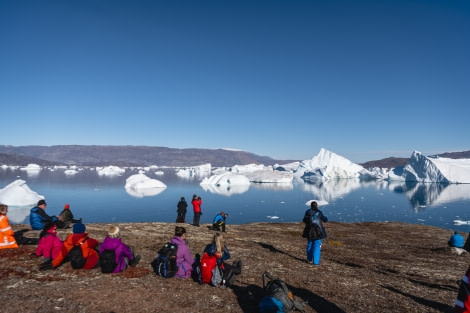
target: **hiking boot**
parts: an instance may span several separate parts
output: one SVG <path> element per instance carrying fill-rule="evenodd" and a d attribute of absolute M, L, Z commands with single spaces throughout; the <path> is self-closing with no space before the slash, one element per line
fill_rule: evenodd
<path fill-rule="evenodd" d="M 239 275 L 241 274 L 242 270 L 242 261 L 240 260 L 236 262 L 236 265 L 239 270 Z"/>
<path fill-rule="evenodd" d="M 131 267 L 135 267 L 140 261 L 141 257 L 140 255 L 135 255 L 133 259 L 129 262 L 129 264 Z"/>

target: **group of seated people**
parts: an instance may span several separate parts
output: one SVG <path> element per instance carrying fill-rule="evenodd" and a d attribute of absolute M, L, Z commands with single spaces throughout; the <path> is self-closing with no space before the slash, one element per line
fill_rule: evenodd
<path fill-rule="evenodd" d="M 100 258 L 104 251 L 110 250 L 114 252 L 115 264 L 112 273 L 118 273 L 123 271 L 129 266 L 135 266 L 139 263 L 141 256 L 134 254 L 133 249 L 121 241 L 121 233 L 118 226 L 110 226 L 107 234 L 101 245 L 98 240 L 90 237 L 81 219 L 77 220 L 73 218 L 69 204 L 65 206 L 60 218 L 56 216 L 49 216 L 45 211 L 47 205 L 45 200 L 40 200 L 35 207 L 31 209 L 30 222 L 32 230 L 41 230 L 35 255 L 43 258 L 43 262 L 40 266 L 41 270 L 56 268 L 70 259 L 70 253 L 74 247 L 79 246 L 85 259 L 82 269 L 92 269 L 100 266 Z M 196 264 L 199 259 L 199 254 L 196 259 L 192 257 L 186 238 L 186 228 L 176 225 L 174 236 L 170 241 L 178 246 L 176 263 L 178 268 L 175 278 L 188 278 L 192 276 Z M 232 275 L 239 275 L 241 271 L 241 261 L 230 264 L 225 263 L 231 256 L 223 240 L 222 234 L 218 232 L 214 234 L 212 242 L 206 246 L 203 253 L 217 258 L 217 266 L 224 272 L 228 272 Z M 13 231 L 10 226 L 7 216 L 8 206 L 0 203 L 0 248 L 18 248 Z M 222 212 L 214 220 L 213 229 L 225 231 L 225 223 L 226 213 Z M 57 228 L 72 227 L 72 233 L 67 236 L 65 240 L 61 240 L 57 233 Z"/>

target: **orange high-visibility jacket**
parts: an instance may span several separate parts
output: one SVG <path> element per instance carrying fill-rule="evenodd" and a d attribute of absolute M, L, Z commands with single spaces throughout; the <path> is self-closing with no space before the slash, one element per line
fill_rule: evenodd
<path fill-rule="evenodd" d="M 16 241 L 14 237 L 14 232 L 11 227 L 9 223 L 8 217 L 6 215 L 0 214 L 0 249 L 17 248 L 18 248 L 17 242 Z"/>

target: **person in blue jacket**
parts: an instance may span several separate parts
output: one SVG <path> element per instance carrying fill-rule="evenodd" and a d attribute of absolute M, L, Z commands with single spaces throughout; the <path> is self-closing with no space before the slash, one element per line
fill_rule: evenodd
<path fill-rule="evenodd" d="M 464 239 L 456 230 L 453 235 L 451 237 L 448 242 L 448 245 L 451 247 L 463 248 L 464 246 Z"/>
<path fill-rule="evenodd" d="M 307 210 L 304 215 L 303 222 L 305 223 L 305 227 L 302 236 L 303 237 L 308 239 L 307 244 L 306 251 L 307 261 L 308 263 L 313 262 L 314 265 L 319 265 L 320 263 L 321 252 L 322 240 L 327 237 L 326 231 L 323 225 L 323 223 L 328 221 L 328 218 L 318 209 L 318 205 L 316 201 L 312 201 L 310 209 Z M 318 236 L 314 236 L 312 232 L 310 231 L 312 227 L 314 227 L 313 223 L 317 223 L 320 227 L 322 233 Z"/>
<path fill-rule="evenodd" d="M 47 205 L 45 201 L 46 200 L 39 200 L 36 206 L 31 209 L 30 212 L 30 224 L 32 229 L 35 230 L 41 230 L 44 228 L 44 224 L 47 222 L 57 222 L 58 220 L 57 216 L 49 216 L 45 211 Z"/>
<path fill-rule="evenodd" d="M 222 230 L 222 232 L 226 232 L 225 228 L 226 224 L 226 217 L 229 215 L 223 211 L 216 215 L 213 221 L 212 230 L 220 231 L 220 227 Z"/>

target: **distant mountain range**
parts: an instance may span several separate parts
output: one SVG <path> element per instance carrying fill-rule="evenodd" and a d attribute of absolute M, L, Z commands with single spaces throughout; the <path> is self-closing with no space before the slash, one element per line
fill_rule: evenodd
<path fill-rule="evenodd" d="M 62 165 L 105 166 L 109 165 L 124 166 L 147 166 L 151 165 L 177 167 L 196 166 L 209 163 L 213 166 L 217 167 L 252 164 L 260 164 L 269 165 L 290 163 L 297 160 L 276 160 L 266 156 L 261 156 L 242 151 L 222 149 L 181 149 L 162 147 L 138 146 L 114 146 L 80 145 L 34 146 L 10 146 L 0 145 L 0 165 L 17 165 L 24 166 L 31 163 L 43 166 Z"/>
<path fill-rule="evenodd" d="M 80 145 L 34 146 L 12 146 L 0 145 L 0 165 L 25 166 L 33 163 L 41 166 L 64 165 L 103 166 L 111 165 L 122 166 L 147 166 L 151 165 L 177 167 L 196 166 L 209 163 L 215 167 L 228 167 L 236 165 L 257 164 L 271 165 L 284 164 L 302 160 L 276 160 L 266 156 L 260 156 L 249 152 L 223 149 L 181 149 L 162 147 L 138 146 L 114 146 Z M 366 168 L 376 167 L 385 168 L 393 168 L 406 165 L 409 159 L 390 157 L 385 159 L 370 161 L 360 164 Z M 462 152 L 447 152 L 437 156 L 458 159 L 462 158 L 470 159 L 470 150 Z"/>

